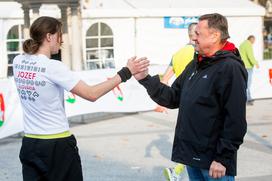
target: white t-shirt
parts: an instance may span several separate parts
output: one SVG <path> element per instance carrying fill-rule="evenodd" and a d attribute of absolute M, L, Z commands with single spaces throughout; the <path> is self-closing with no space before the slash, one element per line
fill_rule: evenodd
<path fill-rule="evenodd" d="M 60 133 L 69 130 L 69 126 L 64 107 L 64 89 L 69 91 L 79 82 L 80 78 L 71 71 L 61 62 L 56 60 L 50 59 L 44 55 L 31 55 L 26 54 L 22 55 L 19 55 L 14 58 L 13 67 L 14 78 L 23 109 L 24 131 L 27 134 L 41 134 L 43 135 Z"/>

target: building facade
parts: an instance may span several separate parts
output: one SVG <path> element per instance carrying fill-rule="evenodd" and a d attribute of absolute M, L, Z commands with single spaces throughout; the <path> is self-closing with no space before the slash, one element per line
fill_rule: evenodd
<path fill-rule="evenodd" d="M 22 52 L 22 43 L 28 36 L 30 23 L 40 16 L 52 16 L 61 20 L 63 24 L 63 34 L 64 44 L 58 57 L 73 70 L 77 71 L 120 67 L 124 66 L 128 58 L 135 55 L 140 56 L 147 56 L 150 60 L 152 64 L 169 64 L 172 54 L 189 41 L 186 28 L 189 23 L 193 21 L 197 21 L 197 17 L 203 14 L 217 12 L 226 16 L 229 22 L 230 40 L 238 46 L 248 35 L 252 34 L 257 37 L 254 46 L 254 50 L 259 61 L 263 59 L 263 18 L 265 14 L 264 8 L 249 1 L 224 0 L 220 1 L 216 4 L 211 0 L 205 0 L 204 2 L 200 0 L 175 0 L 171 1 L 157 0 L 131 0 L 127 1 L 121 0 L 94 0 L 90 1 L 84 0 L 20 0 L 16 1 L 0 1 L 0 39 L 2 43 L 0 45 L 0 78 L 12 77 L 12 62 L 14 57 Z M 195 4 L 200 5 L 195 8 Z M 232 4 L 236 4 L 235 8 Z M 13 13 L 6 13 L 9 11 Z"/>

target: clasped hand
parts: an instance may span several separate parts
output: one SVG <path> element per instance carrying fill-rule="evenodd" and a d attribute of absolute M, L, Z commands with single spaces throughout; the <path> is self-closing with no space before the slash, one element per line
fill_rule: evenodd
<path fill-rule="evenodd" d="M 144 78 L 148 75 L 148 68 L 150 61 L 145 57 L 138 58 L 135 56 L 128 59 L 127 66 L 129 69 L 131 73 L 135 78 L 136 80 L 140 80 Z"/>

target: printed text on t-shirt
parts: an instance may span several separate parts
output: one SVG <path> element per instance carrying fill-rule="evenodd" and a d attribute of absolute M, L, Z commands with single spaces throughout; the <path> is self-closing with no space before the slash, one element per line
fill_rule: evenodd
<path fill-rule="evenodd" d="M 36 73 L 31 72 L 27 72 L 19 71 L 17 77 L 19 77 L 27 79 L 34 79 L 36 77 Z"/>

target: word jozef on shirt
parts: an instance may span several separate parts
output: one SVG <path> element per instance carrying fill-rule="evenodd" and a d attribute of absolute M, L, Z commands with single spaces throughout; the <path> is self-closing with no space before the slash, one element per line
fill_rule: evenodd
<path fill-rule="evenodd" d="M 19 71 L 17 75 L 18 78 L 32 79 L 32 80 L 36 77 L 36 73 L 31 72 L 27 72 Z"/>

